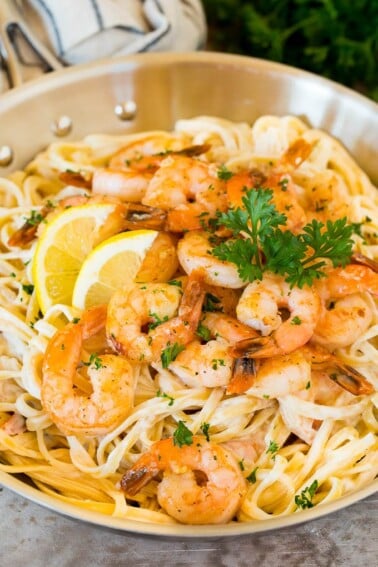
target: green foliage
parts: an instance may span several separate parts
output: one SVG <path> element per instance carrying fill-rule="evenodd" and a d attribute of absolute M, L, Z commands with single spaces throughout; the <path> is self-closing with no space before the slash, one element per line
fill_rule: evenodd
<path fill-rule="evenodd" d="M 209 27 L 210 47 L 216 50 L 249 55 L 286 63 L 301 68 L 306 69 L 362 91 L 369 96 L 378 99 L 377 63 L 378 49 L 378 1 L 372 0 L 203 0 Z"/>

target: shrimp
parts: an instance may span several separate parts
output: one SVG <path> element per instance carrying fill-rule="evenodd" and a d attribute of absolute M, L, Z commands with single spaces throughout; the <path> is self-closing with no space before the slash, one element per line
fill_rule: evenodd
<path fill-rule="evenodd" d="M 227 200 L 224 182 L 217 177 L 216 171 L 213 166 L 191 157 L 173 154 L 165 158 L 151 180 L 145 195 L 142 199 L 143 204 L 159 208 L 167 211 L 167 229 L 174 232 L 181 232 L 185 230 L 197 230 L 201 228 L 204 221 L 216 217 L 217 212 L 227 210 Z"/>
<path fill-rule="evenodd" d="M 92 436 L 103 435 L 115 428 L 128 416 L 133 406 L 134 390 L 134 374 L 132 366 L 128 360 L 118 355 L 110 354 L 92 355 L 87 362 L 81 363 L 83 342 L 97 334 L 104 328 L 106 317 L 106 306 L 96 306 L 84 312 L 78 324 L 70 323 L 56 333 L 50 341 L 43 359 L 41 396 L 42 404 L 51 419 L 65 435 L 81 435 Z M 88 392 L 81 391 L 75 384 L 77 369 L 82 364 L 88 367 L 88 375 L 92 391 Z"/>
<path fill-rule="evenodd" d="M 237 341 L 257 336 L 256 331 L 241 323 L 235 318 L 219 313 L 206 313 L 197 332 L 201 331 L 207 341 L 204 345 L 198 340 L 191 342 L 186 347 L 169 366 L 170 370 L 176 374 L 185 384 L 195 387 L 199 385 L 210 388 L 227 386 L 227 393 L 241 393 L 249 386 L 244 379 L 237 385 L 234 379 L 232 392 L 228 391 L 228 386 L 234 374 L 234 359 L 229 353 L 229 345 Z"/>
<path fill-rule="evenodd" d="M 180 240 L 178 244 L 177 251 L 180 264 L 186 273 L 189 274 L 198 269 L 203 269 L 205 272 L 205 283 L 211 285 L 219 286 L 236 289 L 245 287 L 245 282 L 240 278 L 236 265 L 230 262 L 220 260 L 211 254 L 211 245 L 209 241 L 209 236 L 204 231 L 188 231 Z"/>
<path fill-rule="evenodd" d="M 109 162 L 109 167 L 117 169 L 121 169 L 127 167 L 131 163 L 135 164 L 145 157 L 154 156 L 160 157 L 168 152 L 181 150 L 187 142 L 184 136 L 175 136 L 165 132 L 159 131 L 141 137 L 122 147 L 112 156 Z"/>
<path fill-rule="evenodd" d="M 238 319 L 247 325 L 261 332 L 263 336 L 258 338 L 242 341 L 234 346 L 234 356 L 245 356 L 255 358 L 264 358 L 289 353 L 307 343 L 312 336 L 319 317 L 321 304 L 319 296 L 315 290 L 308 286 L 291 289 L 288 283 L 281 276 L 266 272 L 261 280 L 250 283 L 243 292 L 236 310 Z M 284 321 L 280 312 L 281 309 L 288 309 L 289 317 Z"/>
<path fill-rule="evenodd" d="M 94 170 L 92 182 L 92 193 L 97 194 L 116 197 L 124 201 L 137 203 L 141 202 L 147 190 L 147 188 L 153 176 L 152 172 L 148 170 L 136 172 L 132 170 L 127 170 L 108 168 Z"/>
<path fill-rule="evenodd" d="M 347 365 L 339 358 L 328 351 L 319 347 L 305 346 L 288 354 L 260 360 L 255 362 L 253 383 L 247 393 L 261 397 L 270 397 L 277 398 L 300 391 L 304 391 L 308 389 L 313 371 L 322 372 L 330 378 L 326 381 L 330 390 L 337 383 L 337 391 L 341 392 L 341 388 L 356 396 L 371 394 L 374 390 L 372 385 L 358 371 Z"/>
<path fill-rule="evenodd" d="M 130 496 L 134 495 L 154 477 L 163 471 L 163 477 L 158 486 L 157 495 L 159 504 L 168 514 L 179 522 L 186 524 L 219 524 L 231 521 L 240 507 L 243 498 L 246 492 L 246 481 L 233 454 L 222 446 L 206 441 L 201 436 L 194 436 L 191 445 L 177 446 L 172 438 L 165 439 L 155 443 L 148 452 L 141 456 L 134 466 L 125 473 L 121 481 L 121 488 Z"/>
<path fill-rule="evenodd" d="M 326 277 L 316 283 L 316 287 L 322 299 L 322 310 L 312 338 L 313 342 L 332 350 L 348 346 L 356 341 L 369 327 L 373 319 L 373 313 L 367 299 L 361 294 L 368 293 L 378 297 L 378 274 L 366 265 L 350 264 L 344 268 L 337 268 L 329 271 Z"/>
<path fill-rule="evenodd" d="M 232 376 L 234 360 L 228 352 L 228 345 L 226 341 L 217 338 L 210 340 L 204 344 L 197 340 L 192 341 L 185 348 L 168 367 L 176 375 L 187 385 L 193 387 L 203 386 L 209 388 L 223 387 L 227 386 Z"/>
<path fill-rule="evenodd" d="M 158 360 L 166 348 L 175 348 L 183 346 L 193 340 L 200 316 L 205 293 L 202 283 L 203 279 L 202 275 L 197 272 L 189 276 L 182 298 L 180 288 L 174 285 L 161 283 L 136 284 L 126 290 L 120 289 L 115 292 L 109 302 L 106 327 L 108 340 L 117 351 L 127 355 L 129 359 L 137 361 L 150 362 Z"/>

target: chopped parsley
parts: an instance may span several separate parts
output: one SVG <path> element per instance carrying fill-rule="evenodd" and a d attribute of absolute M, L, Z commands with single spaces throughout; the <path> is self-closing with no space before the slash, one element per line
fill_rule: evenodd
<path fill-rule="evenodd" d="M 219 298 L 214 295 L 210 293 L 206 293 L 203 306 L 203 311 L 206 312 L 215 312 L 222 311 L 222 309 L 221 304 L 220 306 L 221 300 Z"/>
<path fill-rule="evenodd" d="M 150 312 L 149 315 L 150 318 L 154 319 L 153 321 L 148 324 L 148 329 L 149 331 L 154 329 L 164 322 L 168 321 L 168 316 L 164 316 L 163 318 L 160 318 L 158 314 Z"/>
<path fill-rule="evenodd" d="M 177 343 L 172 344 L 168 343 L 166 348 L 162 351 L 161 356 L 161 360 L 163 368 L 168 368 L 170 363 L 174 361 L 177 357 L 179 353 L 183 351 L 186 347 Z"/>
<path fill-rule="evenodd" d="M 193 442 L 193 435 L 191 431 L 186 427 L 185 422 L 180 420 L 178 424 L 177 428 L 173 434 L 173 441 L 174 445 L 181 447 L 184 445 L 191 445 Z"/>
<path fill-rule="evenodd" d="M 299 316 L 294 316 L 291 321 L 291 324 L 294 325 L 301 325 L 302 321 Z"/>
<path fill-rule="evenodd" d="M 312 500 L 318 488 L 318 481 L 314 480 L 310 486 L 301 491 L 300 495 L 295 495 L 295 503 L 297 507 L 303 509 L 308 508 L 312 508 L 314 505 Z"/>
<path fill-rule="evenodd" d="M 252 471 L 246 478 L 247 481 L 253 484 L 256 483 L 257 480 L 256 475 L 258 468 L 259 467 L 255 467 Z"/>
<path fill-rule="evenodd" d="M 284 275 L 287 282 L 292 286 L 311 285 L 315 279 L 324 276 L 323 268 L 327 265 L 327 260 L 331 261 L 333 267 L 345 266 L 351 257 L 353 244 L 352 236 L 354 229 L 344 218 L 333 221 L 328 220 L 325 224 L 315 219 L 303 227 L 303 232 L 296 234 L 280 228 L 286 224 L 287 217 L 278 211 L 273 203 L 273 191 L 262 187 L 248 189 L 242 199 L 244 208 L 234 208 L 218 216 L 218 224 L 232 230 L 233 238 L 214 247 L 211 253 L 220 259 L 234 263 L 237 267 L 240 278 L 245 281 L 261 279 L 265 270 Z"/>
<path fill-rule="evenodd" d="M 267 450 L 266 451 L 267 454 L 272 453 L 270 454 L 275 455 L 279 449 L 279 446 L 275 441 L 271 440 L 269 444 L 269 446 Z"/>
<path fill-rule="evenodd" d="M 222 180 L 226 181 L 230 179 L 234 174 L 229 170 L 227 168 L 224 164 L 222 164 L 217 171 L 217 177 Z"/>
<path fill-rule="evenodd" d="M 32 294 L 34 290 L 34 285 L 32 284 L 22 284 L 22 288 L 25 293 L 29 295 L 33 295 Z"/>
<path fill-rule="evenodd" d="M 204 340 L 205 342 L 209 341 L 211 337 L 211 333 L 210 329 L 201 323 L 200 323 L 197 328 L 196 332 L 197 336 Z"/>
<path fill-rule="evenodd" d="M 167 283 L 170 285 L 172 285 L 176 286 L 180 288 L 182 288 L 182 281 L 174 279 L 175 280 L 171 280 Z"/>
<path fill-rule="evenodd" d="M 160 390 L 158 390 L 156 394 L 157 397 L 165 398 L 165 399 L 169 400 L 168 405 L 168 406 L 172 406 L 174 402 L 174 398 L 165 393 Z"/>
<path fill-rule="evenodd" d="M 208 442 L 210 441 L 210 436 L 209 434 L 210 424 L 205 422 L 201 424 L 200 428 L 205 437 Z"/>
<path fill-rule="evenodd" d="M 212 368 L 213 370 L 217 370 L 219 366 L 225 366 L 225 361 L 222 359 L 214 359 L 210 362 L 212 362 Z"/>
<path fill-rule="evenodd" d="M 40 224 L 44 219 L 44 215 L 43 215 L 39 212 L 35 210 L 32 210 L 30 216 L 26 218 L 25 216 L 25 224 L 26 224 L 30 226 L 35 226 Z"/>
<path fill-rule="evenodd" d="M 84 366 L 87 366 L 94 365 L 95 369 L 97 370 L 104 367 L 102 360 L 97 354 L 98 353 L 91 353 L 88 362 L 83 362 Z"/>

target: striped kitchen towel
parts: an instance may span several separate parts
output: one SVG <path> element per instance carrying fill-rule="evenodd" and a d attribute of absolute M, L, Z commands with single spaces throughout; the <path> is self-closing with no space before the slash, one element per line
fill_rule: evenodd
<path fill-rule="evenodd" d="M 206 39 L 206 25 L 201 0 L 13 0 L 13 5 L 17 10 L 17 20 L 22 23 L 22 29 L 28 31 L 64 64 L 69 65 L 96 60 L 105 57 L 149 51 L 192 51 L 204 47 Z M 36 69 L 39 63 L 22 34 L 15 33 L 12 38 L 17 55 L 23 66 Z"/>

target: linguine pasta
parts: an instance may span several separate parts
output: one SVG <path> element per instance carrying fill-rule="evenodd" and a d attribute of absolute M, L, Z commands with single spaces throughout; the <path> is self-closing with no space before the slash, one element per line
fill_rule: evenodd
<path fill-rule="evenodd" d="M 211 442 L 233 449 L 246 483 L 246 492 L 233 521 L 247 522 L 298 513 L 301 509 L 332 501 L 371 483 L 378 473 L 377 433 L 378 429 L 378 300 L 365 291 L 361 293 L 371 312 L 371 321 L 367 329 L 350 345 L 337 348 L 335 353 L 342 361 L 358 371 L 372 385 L 373 394 L 353 396 L 332 384 L 328 400 L 314 401 L 295 391 L 281 396 L 265 395 L 253 386 L 240 394 L 229 394 L 224 386 L 187 385 L 170 366 L 164 368 L 160 360 L 149 364 L 133 364 L 135 386 L 133 410 L 118 426 L 102 435 L 92 436 L 64 434 L 52 420 L 41 401 L 42 362 L 49 341 L 59 329 L 82 314 L 71 305 L 55 304 L 42 316 L 33 285 L 31 264 L 38 237 L 26 247 L 8 246 L 9 238 L 34 211 L 40 211 L 47 200 L 56 200 L 85 191 L 62 183 L 58 172 L 69 170 L 91 175 L 99 168 L 106 167 L 111 156 L 125 146 L 142 141 L 151 134 L 172 139 L 172 132 L 151 132 L 121 136 L 91 135 L 79 142 L 55 142 L 22 170 L 0 180 L 1 219 L 0 236 L 0 470 L 12 474 L 25 473 L 41 491 L 76 506 L 120 518 L 160 524 L 176 522 L 159 504 L 157 497 L 158 478 L 153 479 L 134 495 L 126 497 L 119 487 L 122 476 L 155 442 L 173 435 L 181 421 L 193 435 L 203 435 L 206 423 Z M 249 169 L 262 170 L 277 167 L 284 152 L 299 138 L 312 145 L 311 154 L 291 172 L 298 200 L 304 210 L 316 212 L 313 204 L 322 202 L 314 183 L 334 183 L 334 200 L 327 208 L 335 219 L 341 210 L 359 229 L 354 235 L 354 251 L 378 261 L 378 193 L 351 157 L 337 141 L 322 131 L 309 128 L 296 117 L 263 116 L 251 126 L 205 116 L 176 122 L 173 135 L 180 147 L 205 144 L 211 146 L 203 160 L 213 162 L 233 172 Z M 293 422 L 313 424 L 310 439 L 290 427 Z M 254 446 L 253 458 L 244 457 L 243 447 L 247 442 Z"/>

